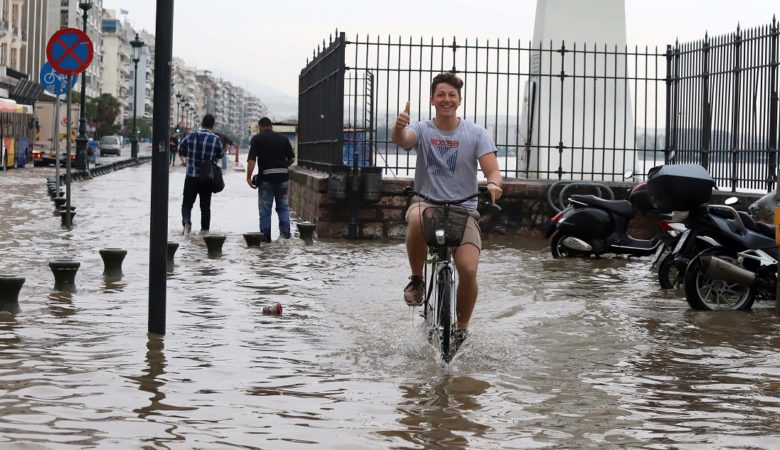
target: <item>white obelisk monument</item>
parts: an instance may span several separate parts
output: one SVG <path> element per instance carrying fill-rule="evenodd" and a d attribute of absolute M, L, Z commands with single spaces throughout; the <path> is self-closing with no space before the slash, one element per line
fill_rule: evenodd
<path fill-rule="evenodd" d="M 622 176 L 604 175 L 587 175 L 593 173 L 621 174 L 626 170 L 634 168 L 633 154 L 627 154 L 624 162 L 622 148 L 634 148 L 633 100 L 630 93 L 632 81 L 625 81 L 627 67 L 631 69 L 634 57 L 625 57 L 626 42 L 625 0 L 537 0 L 530 66 L 531 75 L 525 88 L 526 94 L 519 133 L 522 142 L 528 142 L 531 146 L 520 151 L 517 159 L 521 177 L 528 168 L 528 178 L 558 179 L 558 174 L 533 174 L 538 170 L 563 170 L 562 179 L 622 180 Z M 533 123 L 529 124 L 531 107 L 533 111 Z"/>

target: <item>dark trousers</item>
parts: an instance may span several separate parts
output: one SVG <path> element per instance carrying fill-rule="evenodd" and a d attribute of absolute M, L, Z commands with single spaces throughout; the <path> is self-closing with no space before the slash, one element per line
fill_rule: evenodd
<path fill-rule="evenodd" d="M 191 223 L 191 213 L 196 197 L 200 197 L 201 225 L 201 230 L 208 230 L 210 226 L 210 221 L 211 213 L 210 209 L 212 193 L 209 189 L 201 189 L 200 178 L 186 176 L 184 186 L 182 207 L 181 211 L 182 215 L 182 225 Z"/>

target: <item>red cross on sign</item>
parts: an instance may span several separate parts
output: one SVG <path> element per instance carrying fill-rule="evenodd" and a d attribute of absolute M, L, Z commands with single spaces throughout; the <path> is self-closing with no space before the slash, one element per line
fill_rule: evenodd
<path fill-rule="evenodd" d="M 47 44 L 46 53 L 49 62 L 56 71 L 64 75 L 74 75 L 83 72 L 90 64 L 93 58 L 93 45 L 91 40 L 85 33 L 78 29 L 74 28 L 65 28 L 59 30 L 51 36 Z"/>

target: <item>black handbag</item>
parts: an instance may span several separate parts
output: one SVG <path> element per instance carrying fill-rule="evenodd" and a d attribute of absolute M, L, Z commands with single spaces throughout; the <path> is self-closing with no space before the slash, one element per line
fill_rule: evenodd
<path fill-rule="evenodd" d="M 213 193 L 219 193 L 224 189 L 225 185 L 221 169 L 214 161 L 203 158 L 200 174 L 200 181 L 202 186 L 208 189 Z M 196 134 L 196 149 L 199 145 L 199 140 Z M 205 147 L 203 152 L 201 156 L 205 156 Z"/>
<path fill-rule="evenodd" d="M 200 178 L 201 182 L 205 186 L 213 193 L 219 193 L 224 189 L 225 185 L 221 169 L 214 161 L 208 160 L 204 160 L 202 165 Z"/>

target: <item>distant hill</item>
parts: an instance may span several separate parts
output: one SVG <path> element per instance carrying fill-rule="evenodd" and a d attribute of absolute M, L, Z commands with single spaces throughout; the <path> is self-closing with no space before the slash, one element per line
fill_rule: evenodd
<path fill-rule="evenodd" d="M 258 96 L 268 109 L 270 118 L 275 121 L 283 121 L 297 116 L 298 112 L 297 103 L 297 98 L 284 93 L 276 88 L 248 79 L 240 75 L 220 70 L 212 70 L 214 74 L 235 84 Z"/>

